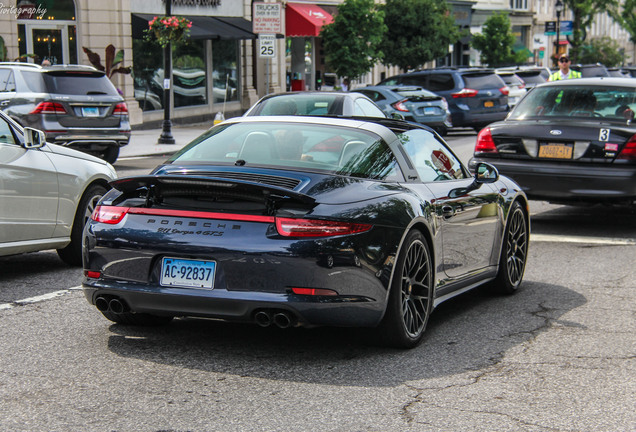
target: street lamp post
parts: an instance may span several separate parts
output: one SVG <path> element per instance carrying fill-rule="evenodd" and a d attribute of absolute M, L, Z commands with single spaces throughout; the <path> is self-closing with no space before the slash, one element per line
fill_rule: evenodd
<path fill-rule="evenodd" d="M 557 0 L 555 6 L 557 20 L 556 27 L 556 34 L 555 59 L 556 60 L 558 66 L 559 49 L 560 40 L 560 23 L 561 13 L 563 10 L 563 4 L 561 0 Z"/>
<path fill-rule="evenodd" d="M 170 93 L 172 69 L 171 60 L 171 43 L 168 43 L 164 48 L 164 92 L 163 97 L 164 107 L 164 120 L 162 124 L 162 132 L 158 140 L 157 144 L 175 144 L 175 140 L 171 132 L 172 122 L 170 116 L 170 112 L 171 102 Z M 165 0 L 165 8 L 166 16 L 171 16 L 171 0 Z"/>

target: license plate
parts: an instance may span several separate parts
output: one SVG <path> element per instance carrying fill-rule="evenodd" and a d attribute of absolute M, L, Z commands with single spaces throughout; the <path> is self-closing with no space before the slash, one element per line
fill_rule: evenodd
<path fill-rule="evenodd" d="M 98 117 L 99 115 L 99 111 L 98 107 L 82 107 L 82 115 L 85 117 Z"/>
<path fill-rule="evenodd" d="M 542 158 L 570 159 L 572 158 L 573 148 L 572 144 L 541 144 L 539 150 L 538 156 Z"/>
<path fill-rule="evenodd" d="M 494 102 L 492 101 L 485 101 L 484 103 L 484 107 L 491 108 L 489 107 L 494 107 Z"/>
<path fill-rule="evenodd" d="M 163 286 L 175 286 L 191 288 L 202 288 L 213 289 L 214 278 L 216 263 L 213 261 L 204 261 L 172 258 L 164 257 L 162 263 L 160 284 Z"/>
<path fill-rule="evenodd" d="M 433 107 L 428 107 L 424 108 L 424 114 L 427 115 L 435 115 L 436 113 L 436 109 Z"/>

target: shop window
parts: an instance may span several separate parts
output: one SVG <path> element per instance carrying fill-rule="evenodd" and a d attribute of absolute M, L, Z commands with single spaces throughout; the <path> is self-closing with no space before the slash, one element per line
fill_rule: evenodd
<path fill-rule="evenodd" d="M 222 103 L 225 101 L 239 101 L 238 70 L 238 42 L 233 40 L 214 40 L 212 45 L 213 69 L 212 75 L 213 79 L 213 103 Z"/>
<path fill-rule="evenodd" d="M 173 60 L 172 68 L 173 76 L 173 87 L 174 107 L 183 107 L 207 104 L 207 80 L 205 64 L 205 56 L 204 52 L 205 42 L 201 40 L 191 40 L 187 43 L 183 44 L 173 44 L 172 54 Z"/>
<path fill-rule="evenodd" d="M 160 110 L 163 109 L 163 49 L 159 44 L 141 39 L 133 39 L 133 61 L 134 97 L 139 103 L 140 108 L 144 111 Z"/>

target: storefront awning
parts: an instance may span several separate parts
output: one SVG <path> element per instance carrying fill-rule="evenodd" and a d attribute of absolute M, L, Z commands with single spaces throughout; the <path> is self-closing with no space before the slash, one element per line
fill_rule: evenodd
<path fill-rule="evenodd" d="M 313 37 L 318 36 L 323 25 L 329 24 L 333 22 L 333 16 L 320 7 L 314 4 L 298 3 L 287 3 L 285 11 L 286 37 Z"/>
<path fill-rule="evenodd" d="M 190 38 L 194 40 L 219 39 L 224 39 L 228 40 L 237 39 L 254 39 L 258 36 L 251 32 L 252 23 L 240 17 L 223 17 L 201 16 L 184 16 L 192 22 L 192 26 L 190 30 Z M 132 14 L 133 37 L 138 39 L 145 37 L 143 31 L 148 28 L 148 21 L 152 20 L 156 15 L 146 14 Z"/>

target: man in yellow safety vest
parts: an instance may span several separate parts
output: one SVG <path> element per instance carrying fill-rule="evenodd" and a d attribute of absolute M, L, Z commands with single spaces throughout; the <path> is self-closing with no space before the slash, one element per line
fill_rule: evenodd
<path fill-rule="evenodd" d="M 566 53 L 560 55 L 558 65 L 559 63 L 559 71 L 556 72 L 550 75 L 549 81 L 553 81 L 569 79 L 576 78 L 581 78 L 581 73 L 577 71 L 570 69 L 571 61 Z"/>

